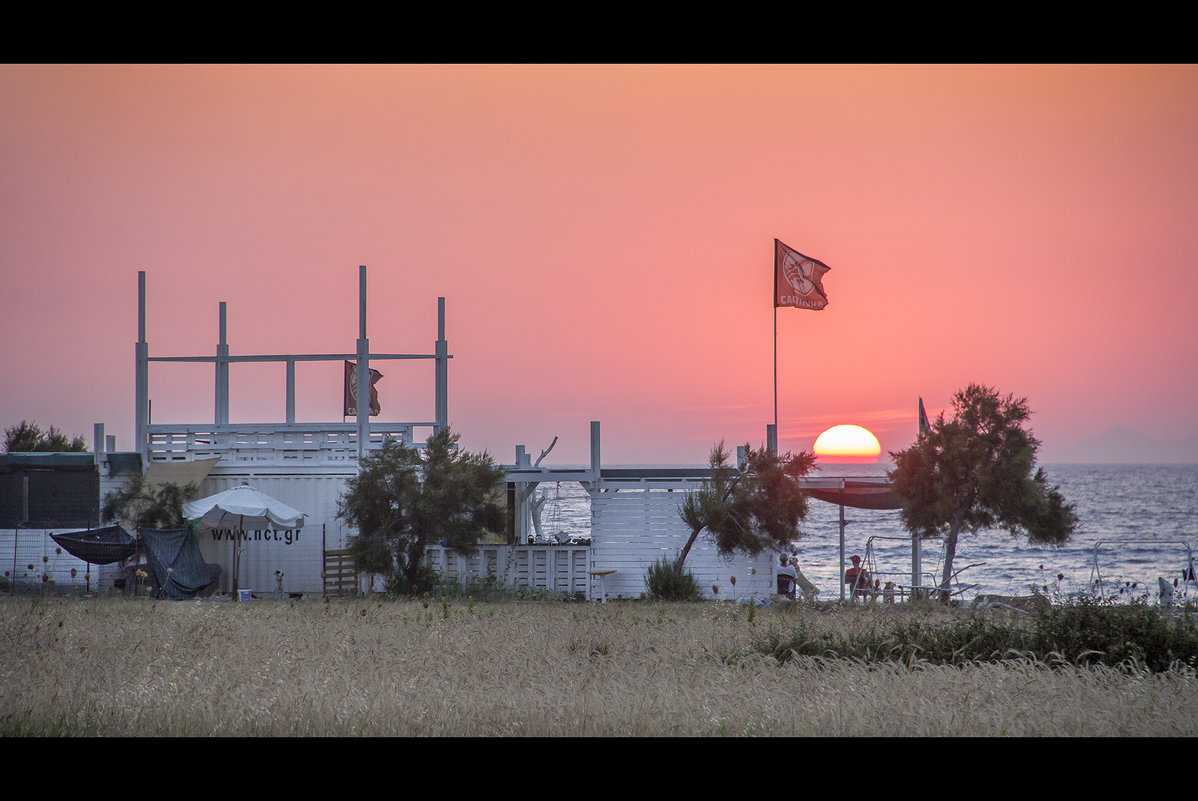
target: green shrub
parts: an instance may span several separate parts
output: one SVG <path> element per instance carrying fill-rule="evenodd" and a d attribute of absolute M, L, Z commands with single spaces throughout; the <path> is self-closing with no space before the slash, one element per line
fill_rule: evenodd
<path fill-rule="evenodd" d="M 795 655 L 858 659 L 865 662 L 916 661 L 952 665 L 1026 657 L 1050 664 L 1059 660 L 1072 664 L 1130 665 L 1152 671 L 1165 671 L 1177 663 L 1198 669 L 1198 624 L 1192 616 L 1176 616 L 1146 604 L 1111 604 L 1083 596 L 1024 617 L 975 613 L 954 620 L 933 622 L 907 616 L 879 615 L 863 627 L 848 631 L 815 633 L 803 619 L 787 633 L 772 631 L 753 643 L 753 650 L 785 662 Z"/>
<path fill-rule="evenodd" d="M 699 601 L 703 598 L 699 585 L 691 572 L 687 571 L 679 575 L 674 573 L 673 566 L 674 560 L 664 556 L 647 568 L 645 576 L 645 581 L 651 600 L 664 601 Z"/>
<path fill-rule="evenodd" d="M 1113 666 L 1132 660 L 1139 666 L 1155 671 L 1164 671 L 1175 661 L 1198 668 L 1198 625 L 1191 615 L 1173 616 L 1158 608 L 1142 603 L 1122 604 L 1081 596 L 1065 604 L 1055 605 L 1037 614 L 1031 647 L 1038 652 L 1059 654 L 1071 662 L 1097 662 Z"/>
<path fill-rule="evenodd" d="M 432 566 L 424 564 L 411 571 L 410 575 L 398 571 L 388 576 L 386 582 L 386 590 L 392 594 L 405 597 L 414 597 L 436 591 L 441 581 L 441 577 Z"/>
<path fill-rule="evenodd" d="M 1020 634 L 1017 629 L 976 616 L 965 619 L 933 625 L 918 620 L 880 619 L 865 630 L 841 634 L 825 632 L 817 636 L 801 623 L 787 636 L 772 632 L 754 644 L 755 650 L 772 656 L 784 663 L 794 654 L 835 658 L 853 658 L 868 662 L 921 660 L 941 664 L 960 665 L 971 661 L 1001 659 L 1021 645 Z"/>

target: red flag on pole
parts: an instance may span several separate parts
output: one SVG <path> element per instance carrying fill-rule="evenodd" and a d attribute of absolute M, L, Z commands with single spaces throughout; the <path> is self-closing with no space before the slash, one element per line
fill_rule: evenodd
<path fill-rule="evenodd" d="M 829 302 L 822 285 L 822 276 L 831 269 L 821 262 L 797 252 L 775 238 L 775 272 L 774 307 L 785 306 L 814 310 L 822 310 Z"/>
<path fill-rule="evenodd" d="M 344 412 L 344 416 L 357 416 L 357 371 L 355 362 L 345 361 Z M 384 376 L 378 371 L 370 368 L 370 392 L 369 415 L 374 416 L 380 415 L 381 411 L 376 382 Z"/>

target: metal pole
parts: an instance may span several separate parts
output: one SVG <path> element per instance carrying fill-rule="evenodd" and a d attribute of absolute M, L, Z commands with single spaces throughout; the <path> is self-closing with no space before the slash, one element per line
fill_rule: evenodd
<path fill-rule="evenodd" d="M 445 338 L 445 297 L 438 297 L 438 338 L 435 344 L 436 369 L 435 382 L 435 414 L 436 428 L 438 432 L 445 430 L 448 426 L 447 385 L 447 373 L 448 351 L 447 342 Z"/>
<path fill-rule="evenodd" d="M 365 456 L 369 439 L 369 421 L 371 389 L 369 367 L 369 344 L 366 332 L 366 296 L 367 292 L 366 277 L 366 265 L 359 265 L 359 337 L 357 341 L 357 398 L 356 403 L 358 438 L 358 451 L 359 459 Z"/>
<path fill-rule="evenodd" d="M 142 456 L 144 461 L 148 454 L 148 423 L 149 411 L 148 388 L 148 344 L 146 340 L 146 274 L 144 270 L 138 272 L 138 340 L 135 346 L 135 423 L 136 449 Z"/>
<path fill-rule="evenodd" d="M 918 590 L 913 589 L 922 585 L 921 576 L 922 571 L 921 560 L 921 539 L 917 533 L 912 532 L 911 556 L 912 560 L 912 598 L 916 597 Z M 922 400 L 920 397 L 919 406 L 919 411 L 917 415 L 917 443 L 919 437 L 922 432 L 922 422 L 924 418 Z"/>
<path fill-rule="evenodd" d="M 844 580 L 845 560 L 845 534 L 846 522 L 844 514 L 844 506 L 842 502 L 839 506 L 839 533 L 840 563 L 838 581 L 840 585 L 840 594 L 842 603 L 845 599 L 845 584 Z M 845 486 L 843 477 L 840 481 L 840 486 L 842 499 Z"/>
<path fill-rule="evenodd" d="M 774 256 L 774 270 L 773 295 L 771 301 L 771 305 L 773 312 L 773 383 L 774 405 L 774 430 L 776 434 L 778 419 L 777 380 L 777 301 L 778 297 L 777 274 L 777 244 L 775 239 Z"/>
<path fill-rule="evenodd" d="M 912 587 L 915 588 L 921 585 L 921 575 L 922 571 L 921 564 L 921 541 L 918 534 L 912 532 Z M 912 589 L 912 598 L 919 591 Z"/>
<path fill-rule="evenodd" d="M 778 420 L 777 365 L 777 317 L 776 294 L 775 295 L 775 302 L 773 306 L 773 381 L 774 403 L 774 421 L 773 428 L 776 436 Z"/>

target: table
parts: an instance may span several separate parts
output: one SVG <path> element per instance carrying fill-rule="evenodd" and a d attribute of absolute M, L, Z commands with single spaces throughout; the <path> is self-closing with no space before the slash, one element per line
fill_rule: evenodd
<path fill-rule="evenodd" d="M 601 603 L 606 603 L 605 579 L 607 575 L 613 574 L 618 571 L 614 569 L 598 569 L 588 571 L 588 574 L 594 576 L 599 576 L 601 584 Z"/>

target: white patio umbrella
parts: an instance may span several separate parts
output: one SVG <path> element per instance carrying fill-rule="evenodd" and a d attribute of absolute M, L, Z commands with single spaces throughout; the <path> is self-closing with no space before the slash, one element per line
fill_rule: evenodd
<path fill-rule="evenodd" d="M 302 528 L 304 513 L 247 485 L 247 483 L 183 505 L 184 516 L 190 521 L 198 521 L 210 528 L 229 528 L 244 532 L 247 526 L 251 529 L 280 528 L 287 529 Z M 235 536 L 234 540 L 232 589 L 236 599 L 238 587 L 240 540 Z"/>

